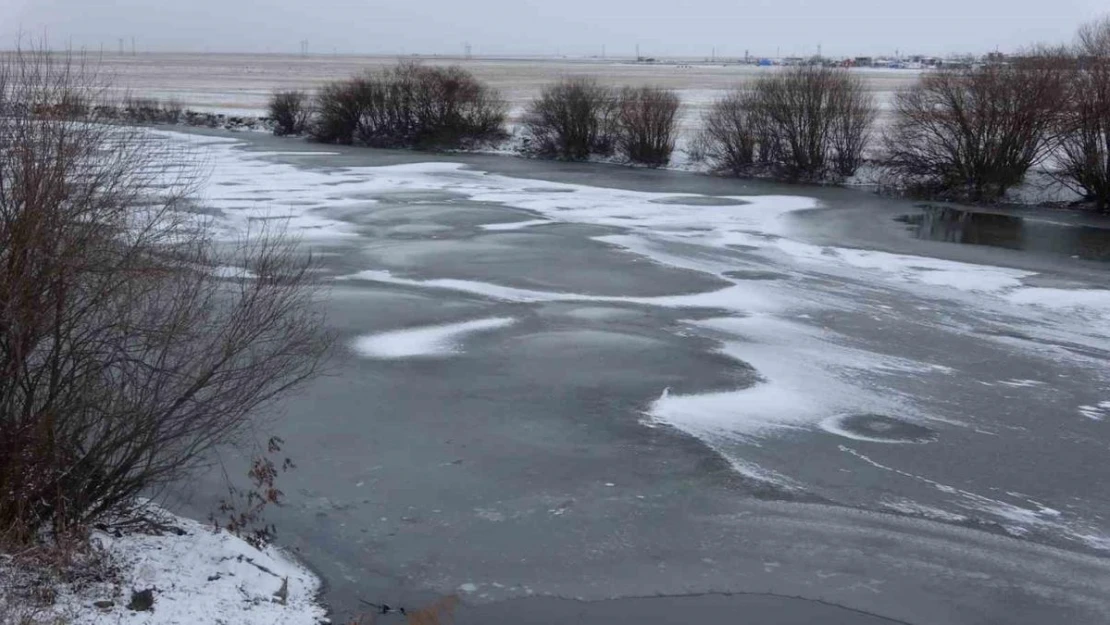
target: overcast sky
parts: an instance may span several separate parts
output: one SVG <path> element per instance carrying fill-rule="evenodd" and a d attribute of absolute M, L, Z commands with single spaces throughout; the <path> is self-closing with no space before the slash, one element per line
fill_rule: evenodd
<path fill-rule="evenodd" d="M 45 31 L 52 47 L 116 48 L 121 37 L 129 49 L 132 36 L 139 51 L 299 52 L 299 40 L 308 39 L 311 53 L 423 53 L 460 54 L 468 41 L 475 54 L 560 54 L 577 56 L 601 54 L 603 44 L 609 56 L 632 55 L 638 44 L 643 55 L 708 55 L 715 46 L 719 55 L 793 55 L 814 54 L 820 44 L 825 55 L 889 54 L 894 52 L 935 54 L 1014 49 L 1031 42 L 1069 42 L 1078 24 L 1110 11 L 1107 0 L 823 0 L 187 0 L 0 0 L 0 46 L 12 47 L 20 30 L 38 37 Z"/>

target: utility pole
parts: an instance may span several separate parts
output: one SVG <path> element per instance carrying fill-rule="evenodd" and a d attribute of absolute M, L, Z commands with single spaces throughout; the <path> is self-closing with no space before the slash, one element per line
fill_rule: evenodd
<path fill-rule="evenodd" d="M 135 37 L 131 37 L 131 47 L 132 57 L 136 56 L 136 48 Z"/>
<path fill-rule="evenodd" d="M 641 57 L 640 54 L 640 47 L 638 43 L 636 45 L 636 60 L 639 61 Z"/>
<path fill-rule="evenodd" d="M 601 57 L 603 60 L 606 59 L 606 48 L 605 44 L 602 44 L 601 51 Z"/>
<path fill-rule="evenodd" d="M 119 38 L 118 43 L 118 48 L 119 48 L 118 52 L 120 56 L 124 56 L 124 40 L 123 38 Z"/>
<path fill-rule="evenodd" d="M 472 60 L 472 45 L 467 41 L 464 45 L 464 55 L 466 60 Z"/>

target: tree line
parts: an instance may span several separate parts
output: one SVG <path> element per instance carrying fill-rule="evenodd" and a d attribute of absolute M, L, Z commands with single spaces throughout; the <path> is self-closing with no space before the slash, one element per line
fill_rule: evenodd
<path fill-rule="evenodd" d="M 686 151 L 718 174 L 810 182 L 840 182 L 855 175 L 866 162 L 874 166 L 887 189 L 915 196 L 983 202 L 998 202 L 1036 167 L 1101 210 L 1110 209 L 1110 18 L 1082 26 L 1073 45 L 1037 49 L 1004 62 L 930 70 L 895 95 L 890 123 L 878 128 L 878 105 L 861 77 L 845 69 L 805 65 L 767 73 L 727 93 L 711 105 Z M 327 85 L 313 95 L 300 91 L 275 92 L 269 106 L 276 134 L 303 134 L 322 142 L 385 147 L 461 149 L 506 138 L 507 103 L 494 90 L 460 67 L 429 67 L 406 63 Z M 604 157 L 655 167 L 668 165 L 677 142 L 680 100 L 676 92 L 655 86 L 612 88 L 590 78 L 569 77 L 547 86 L 527 107 L 522 118 L 523 153 L 539 157 L 576 160 Z"/>

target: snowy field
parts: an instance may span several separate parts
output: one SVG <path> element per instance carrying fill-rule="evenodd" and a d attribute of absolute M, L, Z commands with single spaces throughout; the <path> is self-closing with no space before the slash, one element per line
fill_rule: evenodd
<path fill-rule="evenodd" d="M 661 172 L 537 163 L 486 156 L 449 157 L 307 147 L 267 137 L 241 139 L 159 132 L 201 150 L 211 175 L 200 201 L 232 240 L 253 221 L 281 219 L 320 255 L 331 292 L 328 315 L 342 341 L 341 370 L 284 407 L 294 453 L 312 459 L 291 476 L 289 505 L 274 512 L 280 533 L 322 570 L 337 603 L 359 596 L 398 602 L 416 592 L 457 593 L 473 604 L 540 595 L 587 599 L 710 592 L 757 592 L 812 597 L 900 618 L 928 612 L 959 596 L 946 622 L 972 622 L 986 600 L 1012 623 L 1036 623 L 1044 614 L 1110 615 L 1101 580 L 1110 580 L 1110 503 L 1097 485 L 1110 478 L 1104 459 L 1110 445 L 1110 294 L 1101 269 L 1063 259 L 1026 262 L 986 250 L 973 262 L 954 259 L 943 243 L 900 253 L 898 237 L 870 247 L 816 244 L 803 233 L 822 210 L 885 202 L 851 191 L 778 187 Z M 237 561 L 236 575 L 252 575 L 242 603 L 273 593 L 275 577 Z M 883 551 L 848 550 L 858 528 L 879 526 Z M 877 205 L 870 219 L 885 223 L 912 204 Z M 222 558 L 204 548 L 197 576 Z M 291 565 L 275 559 L 264 564 L 283 578 Z M 222 553 L 241 548 L 225 537 L 212 537 Z M 201 577 L 173 581 L 193 594 Z M 300 598 L 317 582 L 300 572 Z M 1035 555 L 1044 564 L 1030 568 L 1015 564 Z"/>
<path fill-rule="evenodd" d="M 385 56 L 368 57 L 316 55 L 305 58 L 291 55 L 175 54 L 142 54 L 134 57 L 108 54 L 99 61 L 105 74 L 113 77 L 113 87 L 121 92 L 179 102 L 189 109 L 239 115 L 263 115 L 269 95 L 276 89 L 296 89 L 313 90 L 325 82 L 347 78 L 364 70 L 383 67 L 397 62 L 399 57 Z M 770 70 L 749 66 L 675 63 L 641 64 L 584 59 L 472 59 L 433 57 L 419 59 L 427 64 L 460 64 L 501 92 L 510 104 L 510 116 L 515 120 L 543 86 L 567 75 L 585 75 L 614 86 L 650 84 L 677 90 L 683 99 L 682 126 L 688 130 L 696 126 L 708 104 L 731 88 Z M 912 82 L 919 72 L 911 70 L 857 70 L 884 108 L 894 91 Z"/>

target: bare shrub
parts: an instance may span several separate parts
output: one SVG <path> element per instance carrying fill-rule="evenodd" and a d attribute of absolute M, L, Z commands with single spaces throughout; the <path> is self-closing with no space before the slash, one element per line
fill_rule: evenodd
<path fill-rule="evenodd" d="M 829 145 L 832 155 L 832 166 L 837 176 L 844 178 L 853 176 L 863 163 L 865 154 L 871 139 L 871 134 L 878 112 L 874 99 L 859 79 L 850 77 L 842 71 L 839 77 L 843 82 L 831 89 L 829 107 L 830 124 L 829 133 Z"/>
<path fill-rule="evenodd" d="M 846 70 L 822 67 L 803 66 L 760 77 L 751 85 L 739 88 L 716 103 L 708 113 L 699 142 L 716 170 L 738 175 L 764 175 L 791 180 L 820 181 L 853 175 L 862 161 L 876 114 L 874 101 L 861 80 Z"/>
<path fill-rule="evenodd" d="M 180 477 L 208 459 L 207 451 L 236 440 L 259 410 L 314 374 L 327 343 L 316 308 L 310 262 L 292 241 L 273 231 L 247 236 L 230 251 L 216 244 L 211 226 L 188 212 L 186 199 L 197 180 L 187 154 L 143 129 L 102 123 L 94 114 L 63 119 L 25 114 L 0 116 L 0 433 L 0 535 L 13 542 L 33 542 L 47 529 L 59 536 L 122 510 L 139 494 Z M 99 93 L 86 75 L 73 71 L 73 59 L 40 51 L 20 51 L 0 61 L 0 111 L 34 111 L 74 98 L 95 101 Z M 228 266 L 241 268 L 236 277 L 228 277 Z"/>
<path fill-rule="evenodd" d="M 757 118 L 758 110 L 754 103 L 754 93 L 749 89 L 738 88 L 715 102 L 704 118 L 702 130 L 695 140 L 695 148 L 701 158 L 707 160 L 716 171 L 738 176 L 753 174 L 757 161 L 756 149 L 760 146 L 766 147 L 769 143 L 760 134 L 764 126 Z"/>
<path fill-rule="evenodd" d="M 680 104 L 679 96 L 672 91 L 657 87 L 645 86 L 637 88 L 626 88 L 621 91 L 619 98 L 617 141 L 617 151 L 630 161 L 655 167 L 666 165 L 675 147 L 677 114 Z"/>
<path fill-rule="evenodd" d="M 804 66 L 760 78 L 754 86 L 757 119 L 764 127 L 759 134 L 771 144 L 763 150 L 763 156 L 780 176 L 788 179 L 821 180 L 833 174 L 851 176 L 861 160 L 870 127 L 875 116 L 875 106 L 861 79 L 842 69 Z"/>
<path fill-rule="evenodd" d="M 545 87 L 538 98 L 530 104 L 523 120 L 524 127 L 531 144 L 529 149 L 539 155 L 570 160 L 586 160 L 593 154 L 610 155 L 613 151 L 616 132 L 619 99 L 613 89 L 601 85 L 591 78 L 571 77 Z"/>
<path fill-rule="evenodd" d="M 317 96 L 317 115 L 313 128 L 314 137 L 324 142 L 353 143 L 374 147 L 458 148 L 504 136 L 504 123 L 507 106 L 496 92 L 459 67 L 428 67 L 413 63 L 403 63 L 393 67 L 325 86 Z"/>
<path fill-rule="evenodd" d="M 228 494 L 219 503 L 218 510 L 210 515 L 209 519 L 216 528 L 224 529 L 239 537 L 252 546 L 259 549 L 272 542 L 276 535 L 276 526 L 266 523 L 264 517 L 265 510 L 271 505 L 281 505 L 285 493 L 277 488 L 278 475 L 296 467 L 288 457 L 275 462 L 286 441 L 278 437 L 272 437 L 266 442 L 266 447 L 253 455 L 247 474 L 250 484 L 249 488 L 238 487 L 228 476 L 227 481 Z"/>
<path fill-rule="evenodd" d="M 393 70 L 400 84 L 413 83 L 414 118 L 415 122 L 412 144 L 418 147 L 461 147 L 474 142 L 491 140 L 504 136 L 504 124 L 507 106 L 498 93 L 484 84 L 467 71 L 457 66 L 432 67 L 403 63 Z"/>
<path fill-rule="evenodd" d="M 1033 59 L 1006 65 L 987 65 L 971 68 L 944 69 L 923 75 L 914 86 L 897 94 L 894 102 L 895 120 L 884 139 L 889 169 L 901 185 L 918 194 L 976 201 L 992 201 L 1000 198 L 1012 187 L 1021 183 L 1028 170 L 1045 159 L 1053 145 L 1065 73 L 1045 61 Z"/>
<path fill-rule="evenodd" d="M 308 94 L 298 90 L 289 90 L 287 91 L 276 91 L 271 95 L 268 105 L 268 114 L 274 123 L 274 134 L 281 136 L 302 134 L 307 128 L 311 113 Z"/>
<path fill-rule="evenodd" d="M 1075 70 L 1069 73 L 1064 109 L 1059 119 L 1059 144 L 1055 156 L 1054 178 L 1082 196 L 1100 210 L 1110 210 L 1110 17 L 1081 27 L 1075 52 L 1078 58 Z"/>
<path fill-rule="evenodd" d="M 123 101 L 122 113 L 121 117 L 126 121 L 134 123 L 160 123 L 173 124 L 179 121 L 182 111 L 181 103 L 175 100 L 164 103 L 157 98 L 137 97 L 129 96 Z M 80 98 L 80 94 L 67 97 Z"/>
<path fill-rule="evenodd" d="M 352 144 L 355 132 L 358 128 L 361 111 L 358 90 L 359 82 L 356 78 L 346 81 L 329 83 L 323 86 L 315 97 L 315 116 L 308 129 L 313 139 L 324 143 Z"/>

